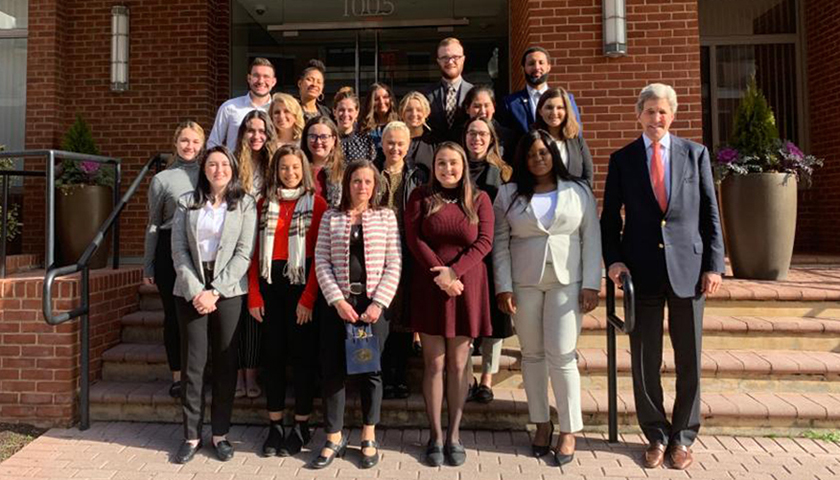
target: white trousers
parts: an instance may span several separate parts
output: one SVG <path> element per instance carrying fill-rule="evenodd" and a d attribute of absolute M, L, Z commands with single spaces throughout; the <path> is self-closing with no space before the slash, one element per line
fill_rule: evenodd
<path fill-rule="evenodd" d="M 568 433 L 580 431 L 583 427 L 580 400 L 580 379 L 576 356 L 576 347 L 581 328 L 582 317 L 579 305 L 580 282 L 566 286 L 558 282 L 552 268 L 547 268 L 539 285 L 525 286 L 513 285 L 517 311 L 513 319 L 520 343 L 522 356 L 522 368 L 531 422 L 538 423 L 548 422 L 550 418 L 548 391 L 548 381 L 550 377 L 557 405 L 560 431 Z"/>

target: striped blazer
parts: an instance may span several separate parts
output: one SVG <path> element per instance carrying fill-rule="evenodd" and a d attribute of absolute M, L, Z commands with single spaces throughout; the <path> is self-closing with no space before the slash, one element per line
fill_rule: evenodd
<path fill-rule="evenodd" d="M 394 297 L 401 276 L 401 249 L 397 222 L 394 212 L 389 209 L 367 209 L 362 215 L 362 221 L 366 278 L 366 290 L 367 296 L 384 307 L 388 306 Z M 322 218 L 315 252 L 315 271 L 320 286 L 327 303 L 331 305 L 338 301 L 350 296 L 349 278 L 350 236 L 351 226 L 349 214 L 331 208 Z"/>

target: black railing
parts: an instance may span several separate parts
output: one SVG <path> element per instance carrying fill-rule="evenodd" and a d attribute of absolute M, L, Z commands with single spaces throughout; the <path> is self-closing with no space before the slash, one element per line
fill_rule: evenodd
<path fill-rule="evenodd" d="M 8 231 L 8 219 L 10 215 L 9 202 L 9 187 L 10 177 L 44 177 L 46 172 L 38 171 L 8 170 L 0 170 L 0 181 L 2 181 L 2 202 L 0 205 L 2 209 L 2 217 L 0 231 L 0 279 L 5 278 L 6 274 L 7 241 Z M 3 158 L 2 152 L 0 152 L 0 158 Z"/>
<path fill-rule="evenodd" d="M 43 294 L 43 311 L 46 322 L 51 325 L 57 325 L 80 316 L 81 343 L 80 352 L 81 373 L 80 386 L 80 430 L 87 430 L 90 424 L 89 397 L 90 380 L 89 321 L 90 300 L 89 295 L 89 261 L 104 240 L 109 229 L 114 228 L 115 250 L 119 239 L 118 222 L 119 216 L 154 164 L 160 166 L 163 156 L 159 154 L 151 158 L 140 171 L 121 199 L 119 197 L 119 161 L 117 161 L 115 189 L 115 198 L 119 199 L 111 213 L 99 229 L 91 242 L 75 264 L 56 268 L 51 261 L 44 277 Z M 54 282 L 59 277 L 72 274 L 81 272 L 81 286 L 80 305 L 72 310 L 54 315 L 52 307 L 52 291 Z M 53 177 L 51 163 L 48 163 L 47 170 L 48 226 L 54 221 Z M 48 253 L 51 260 L 53 243 L 48 235 Z M 95 159 L 88 156 L 83 161 L 103 161 L 101 156 Z M 118 257 L 115 253 L 114 268 L 118 268 Z M 53 233 L 50 227 L 49 234 Z"/>
<path fill-rule="evenodd" d="M 608 276 L 606 281 L 607 323 L 608 382 L 608 415 L 609 443 L 616 443 L 618 439 L 617 383 L 616 340 L 616 329 L 628 334 L 633 331 L 635 324 L 635 299 L 633 283 L 630 274 L 625 272 L 620 277 L 622 283 L 624 311 L 624 321 L 616 315 L 616 298 L 615 285 Z"/>

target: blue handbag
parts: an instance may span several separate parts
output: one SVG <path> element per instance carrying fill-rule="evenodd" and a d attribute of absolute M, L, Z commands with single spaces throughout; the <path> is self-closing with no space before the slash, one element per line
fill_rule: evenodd
<path fill-rule="evenodd" d="M 345 341 L 346 367 L 348 375 L 352 375 L 377 372 L 381 370 L 380 359 L 380 351 L 378 339 L 372 332 L 370 323 L 358 322 L 356 324 L 346 323 L 346 329 L 347 335 Z"/>

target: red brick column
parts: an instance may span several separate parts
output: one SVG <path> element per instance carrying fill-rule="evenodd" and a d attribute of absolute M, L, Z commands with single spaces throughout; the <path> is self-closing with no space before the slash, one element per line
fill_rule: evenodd
<path fill-rule="evenodd" d="M 840 41 L 840 3 L 829 0 L 807 0 L 805 4 L 805 27 L 808 105 L 810 125 L 810 153 L 825 158 L 825 166 L 816 172 L 812 189 L 800 193 L 800 198 L 796 245 L 798 251 L 840 254 L 840 243 L 837 238 L 836 227 L 840 222 L 840 112 L 840 53 L 836 48 Z"/>
<path fill-rule="evenodd" d="M 132 0 L 117 2 L 113 0 L 31 0 L 30 15 L 34 22 L 30 27 L 27 112 L 27 148 L 58 148 L 62 135 L 79 113 L 89 122 L 102 154 L 123 159 L 123 190 L 129 185 L 145 162 L 155 153 L 171 151 L 172 135 L 177 124 L 186 119 L 196 120 L 209 131 L 217 108 L 229 92 L 229 4 L 224 0 Z M 110 38 L 111 6 L 124 3 L 130 10 L 130 91 L 122 93 L 110 92 Z M 121 254 L 139 257 L 143 252 L 143 233 L 145 228 L 147 179 L 121 216 Z M 40 253 L 43 249 L 43 189 L 26 186 L 25 237 L 28 253 Z"/>
<path fill-rule="evenodd" d="M 46 426 L 68 426 L 76 421 L 76 393 L 79 387 L 80 366 L 80 324 L 78 319 L 54 327 L 45 323 L 42 313 L 43 270 L 0 280 L 0 422 L 22 422 Z M 141 280 L 142 268 L 128 268 L 116 271 L 103 269 L 91 273 L 90 294 L 90 314 L 91 378 L 95 380 L 101 376 L 102 353 L 119 342 L 122 316 L 138 309 L 137 288 Z M 79 275 L 58 280 L 54 289 L 53 308 L 65 311 L 80 305 Z"/>
<path fill-rule="evenodd" d="M 573 93 L 581 112 L 585 138 L 591 148 L 595 165 L 595 188 L 597 197 L 601 199 L 609 154 L 641 135 L 633 108 L 640 89 L 653 81 L 671 84 L 678 93 L 679 109 L 671 131 L 680 136 L 698 141 L 702 138 L 702 115 L 700 73 L 700 55 L 697 0 L 655 1 L 627 0 L 627 18 L 628 56 L 612 60 L 602 55 L 602 12 L 600 0 L 529 0 L 516 3 L 527 20 L 529 35 L 525 46 L 511 46 L 511 69 L 518 69 L 518 60 L 527 45 L 539 45 L 549 50 L 552 56 L 551 85 L 561 86 Z M 511 39 L 519 22 L 511 13 Z M 522 88 L 522 83 L 513 82 L 512 88 Z"/>

